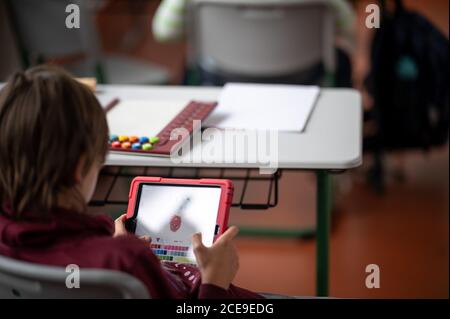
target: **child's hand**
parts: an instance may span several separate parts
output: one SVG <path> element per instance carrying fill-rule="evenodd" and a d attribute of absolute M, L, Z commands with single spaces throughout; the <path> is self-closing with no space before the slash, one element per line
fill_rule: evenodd
<path fill-rule="evenodd" d="M 113 236 L 114 237 L 127 234 L 128 232 L 125 227 L 126 215 L 127 214 L 122 214 L 122 215 L 118 217 L 115 221 L 115 230 Z"/>
<path fill-rule="evenodd" d="M 114 237 L 122 235 L 128 234 L 128 232 L 125 227 L 126 215 L 127 214 L 123 214 L 115 220 L 115 230 L 113 236 Z M 147 243 L 151 243 L 151 237 L 149 236 L 141 236 L 139 238 Z"/>
<path fill-rule="evenodd" d="M 235 276 L 239 267 L 239 262 L 237 252 L 231 240 L 238 234 L 238 227 L 232 226 L 225 233 L 224 232 L 210 248 L 206 247 L 202 244 L 202 238 L 201 233 L 194 234 L 192 238 L 194 252 L 202 278 L 202 283 L 207 284 L 213 284 L 227 290 Z"/>

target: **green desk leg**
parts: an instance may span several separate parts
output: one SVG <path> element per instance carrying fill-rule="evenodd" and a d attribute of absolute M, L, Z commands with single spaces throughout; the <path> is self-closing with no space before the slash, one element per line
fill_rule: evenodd
<path fill-rule="evenodd" d="M 317 233 L 316 256 L 317 254 L 316 267 L 316 282 L 317 296 L 322 297 L 328 296 L 329 256 L 329 243 L 330 221 L 330 213 L 332 204 L 331 191 L 331 179 L 329 175 L 326 171 L 316 171 L 317 181 L 317 222 L 316 227 Z"/>

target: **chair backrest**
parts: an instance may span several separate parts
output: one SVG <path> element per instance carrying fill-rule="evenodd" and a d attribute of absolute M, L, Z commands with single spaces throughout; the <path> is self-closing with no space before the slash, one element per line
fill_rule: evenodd
<path fill-rule="evenodd" d="M 333 73 L 335 68 L 334 53 L 334 14 L 328 0 L 189 0 L 187 24 L 189 45 L 188 60 L 195 65 L 199 65 L 206 70 L 213 72 L 221 72 L 251 76 L 276 76 L 301 71 L 318 63 L 323 63 L 326 71 Z"/>
<path fill-rule="evenodd" d="M 128 274 L 117 271 L 98 269 L 79 269 L 79 288 L 68 288 L 66 281 L 69 275 L 73 274 L 72 270 L 68 271 L 63 267 L 59 267 L 34 264 L 0 256 L 0 298 L 55 298 L 59 299 L 68 298 L 136 298 L 145 299 L 149 298 L 149 294 L 146 288 L 142 282 L 136 278 Z"/>

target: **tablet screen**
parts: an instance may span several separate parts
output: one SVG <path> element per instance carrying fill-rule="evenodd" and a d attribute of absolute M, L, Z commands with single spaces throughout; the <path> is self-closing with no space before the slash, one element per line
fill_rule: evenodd
<path fill-rule="evenodd" d="M 163 261 L 192 264 L 196 263 L 192 249 L 191 238 L 194 233 L 201 232 L 203 244 L 207 246 L 212 246 L 219 207 L 221 192 L 220 186 L 210 185 L 191 185 L 148 183 L 142 183 L 138 191 L 135 211 L 136 223 L 135 234 L 139 236 L 147 235 L 152 238 L 151 247 L 157 256 Z"/>

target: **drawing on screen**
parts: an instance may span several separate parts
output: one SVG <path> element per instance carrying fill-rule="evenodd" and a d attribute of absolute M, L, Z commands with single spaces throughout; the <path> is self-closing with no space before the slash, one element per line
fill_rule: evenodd
<path fill-rule="evenodd" d="M 185 199 L 177 210 L 176 212 L 173 216 L 170 221 L 170 229 L 172 232 L 176 232 L 181 226 L 182 221 L 181 216 L 189 203 L 190 203 L 190 197 L 186 197 Z"/>

